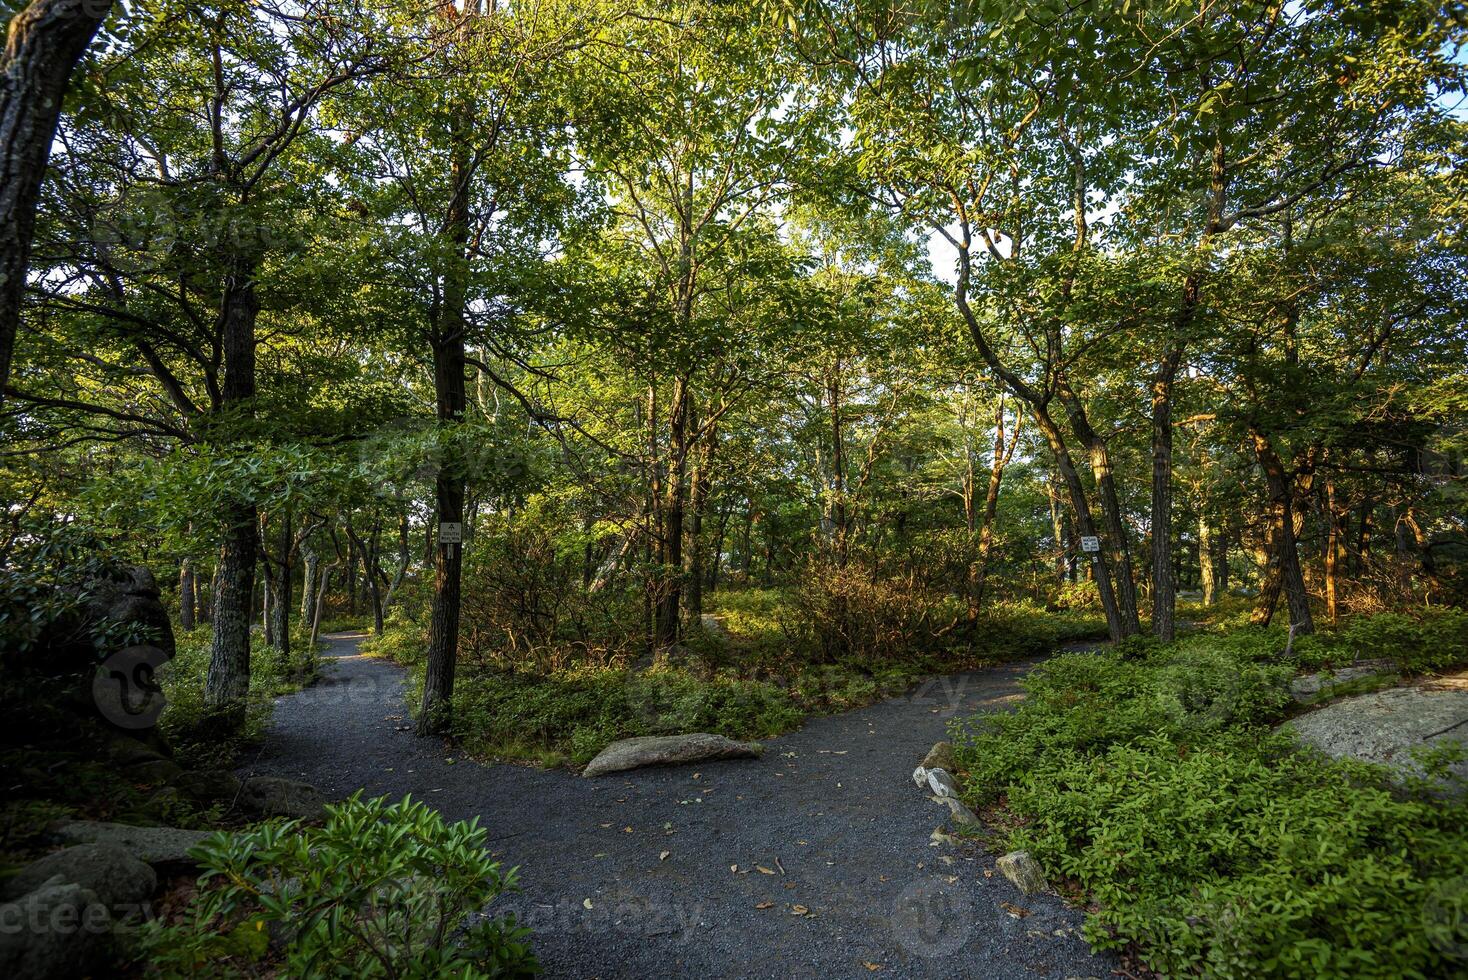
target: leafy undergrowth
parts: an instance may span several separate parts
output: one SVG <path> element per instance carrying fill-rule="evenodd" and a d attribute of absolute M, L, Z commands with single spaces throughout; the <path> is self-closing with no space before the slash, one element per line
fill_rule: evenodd
<path fill-rule="evenodd" d="M 66 817 L 190 827 L 218 827 L 222 821 L 218 808 L 197 804 L 126 767 L 119 767 L 98 750 L 119 733 L 73 708 L 78 693 L 68 681 L 30 678 L 24 685 L 0 685 L 0 704 L 14 736 L 0 745 L 0 778 L 8 789 L 0 808 L 0 864 L 21 864 L 50 848 L 45 831 L 47 824 Z M 251 687 L 245 727 L 228 733 L 211 724 L 203 696 L 210 654 L 210 629 L 207 625 L 188 631 L 175 629 L 176 656 L 157 673 L 168 704 L 159 720 L 159 730 L 174 750 L 174 761 L 184 769 L 230 769 L 242 748 L 260 737 L 268 723 L 273 697 L 299 689 L 316 674 L 315 654 L 299 653 L 285 666 L 257 636 L 253 638 Z"/>
<path fill-rule="evenodd" d="M 148 975 L 168 977 L 453 977 L 465 979 L 528 976 L 538 971 L 528 932 L 510 917 L 483 914 L 500 895 L 517 889 L 517 870 L 504 871 L 485 848 L 485 830 L 473 822 L 447 823 L 438 812 L 407 798 L 391 804 L 384 798 L 365 800 L 358 796 L 328 809 L 323 827 L 305 827 L 294 821 L 272 820 L 242 832 L 217 834 L 195 849 L 203 869 L 195 896 L 180 914 L 144 924 L 134 953 Z"/>
<path fill-rule="evenodd" d="M 1096 904 L 1086 934 L 1097 947 L 1135 949 L 1148 966 L 1165 975 L 1371 977 L 1450 976 L 1468 947 L 1468 807 L 1438 798 L 1424 779 L 1403 787 L 1378 766 L 1328 759 L 1271 730 L 1292 705 L 1285 684 L 1299 667 L 1362 655 L 1401 656 L 1412 670 L 1463 658 L 1465 646 L 1436 646 L 1463 631 L 1468 617 L 1453 611 L 1433 615 L 1376 617 L 1307 643 L 1301 660 L 1282 661 L 1283 634 L 1261 630 L 1196 635 L 1166 646 L 1140 640 L 1103 653 L 1058 656 L 1026 679 L 1027 696 L 1016 712 L 972 721 L 956 733 L 971 805 L 1004 809 L 1010 847 L 1028 849 L 1053 877 L 1067 881 Z"/>
<path fill-rule="evenodd" d="M 158 671 L 158 679 L 167 700 L 158 728 L 173 746 L 178 762 L 186 768 L 230 768 L 243 747 L 259 740 L 269 722 L 274 698 L 300 689 L 318 676 L 317 650 L 305 650 L 305 637 L 292 634 L 292 654 L 288 663 L 282 663 L 276 651 L 266 645 L 258 632 L 252 633 L 250 685 L 244 725 L 236 730 L 226 730 L 213 723 L 205 699 L 205 686 L 211 654 L 212 628 L 206 624 L 187 631 L 175 627 L 176 655 Z"/>
<path fill-rule="evenodd" d="M 633 736 L 705 731 L 737 738 L 768 738 L 798 727 L 807 716 L 847 710 L 905 692 L 922 678 L 1048 652 L 1072 639 L 1095 637 L 1103 626 L 1094 615 L 1056 616 L 1028 606 L 999 606 L 963 637 L 941 636 L 925 648 L 892 649 L 887 656 L 860 655 L 823 659 L 790 638 L 790 595 L 774 589 L 719 593 L 709 612 L 721 622 L 719 631 L 692 631 L 683 656 L 641 670 L 624 662 L 570 661 L 550 670 L 492 660 L 461 661 L 456 686 L 453 732 L 471 754 L 482 757 L 527 760 L 546 766 L 586 763 L 611 741 Z M 363 643 L 363 651 L 410 667 L 415 696 L 421 684 L 425 624 L 391 616 L 385 633 Z"/>

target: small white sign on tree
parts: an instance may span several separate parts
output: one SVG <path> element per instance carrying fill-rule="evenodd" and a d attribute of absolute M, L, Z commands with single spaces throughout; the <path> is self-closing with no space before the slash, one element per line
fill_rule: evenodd
<path fill-rule="evenodd" d="M 462 544 L 463 530 L 463 524 L 459 522 L 440 522 L 438 538 L 440 544 Z"/>
<path fill-rule="evenodd" d="M 1088 553 L 1097 553 L 1101 550 L 1099 537 L 1095 536 L 1082 536 L 1080 539 L 1082 551 Z"/>

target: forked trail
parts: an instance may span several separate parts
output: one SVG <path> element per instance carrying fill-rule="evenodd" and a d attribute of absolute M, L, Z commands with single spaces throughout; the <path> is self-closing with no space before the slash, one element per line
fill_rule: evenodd
<path fill-rule="evenodd" d="M 909 773 L 954 716 L 1003 708 L 1030 662 L 934 680 L 911 694 L 844 714 L 809 720 L 801 730 L 767 742 L 764 758 L 649 769 L 595 779 L 513 765 L 483 765 L 455 757 L 442 743 L 405 732 L 404 672 L 393 664 L 357 655 L 358 634 L 329 636 L 326 668 L 319 684 L 278 701 L 271 730 L 250 772 L 304 779 L 331 797 L 413 794 L 453 819 L 479 818 L 504 864 L 520 866 L 522 892 L 501 902 L 535 930 L 535 947 L 549 977 L 935 977 L 1014 978 L 1107 976 L 1115 961 L 1091 955 L 1078 933 L 1082 915 L 1051 896 L 1021 897 L 993 868 L 993 859 L 977 846 L 929 843 L 946 813 L 913 786 Z"/>

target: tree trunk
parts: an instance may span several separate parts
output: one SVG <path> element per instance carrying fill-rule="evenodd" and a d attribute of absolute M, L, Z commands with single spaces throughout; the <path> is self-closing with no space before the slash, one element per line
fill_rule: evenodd
<path fill-rule="evenodd" d="M 180 572 L 179 599 L 179 615 L 180 627 L 185 630 L 192 629 L 196 623 L 195 574 L 193 559 L 185 558 L 181 561 Z"/>
<path fill-rule="evenodd" d="M 291 570 L 294 548 L 292 520 L 288 511 L 282 510 L 278 540 L 280 552 L 273 579 L 273 593 L 271 601 L 272 641 L 280 667 L 285 668 L 289 666 L 291 653 L 290 632 L 292 582 Z"/>
<path fill-rule="evenodd" d="M 468 107 L 460 107 L 453 118 L 453 144 L 450 163 L 453 194 L 444 225 L 451 247 L 444 276 L 443 296 L 433 321 L 432 351 L 438 419 L 443 426 L 458 427 L 466 409 L 466 309 L 468 285 L 469 195 L 472 174 L 469 141 L 471 121 Z M 435 586 L 431 609 L 422 706 L 416 732 L 422 736 L 446 732 L 451 724 L 452 699 L 456 667 L 461 598 L 462 545 L 439 541 L 435 551 Z M 437 524 L 463 523 L 466 491 L 462 462 L 454 439 L 449 439 L 436 477 L 435 496 Z"/>
<path fill-rule="evenodd" d="M 316 594 L 311 604 L 312 612 L 308 645 L 308 649 L 313 657 L 318 638 L 323 606 L 335 568 L 335 563 L 322 570 Z"/>
<path fill-rule="evenodd" d="M 10 20 L 3 61 L 0 65 L 0 402 L 10 379 L 10 370 L 24 293 L 35 222 L 35 208 L 71 73 L 110 11 L 112 0 L 33 0 Z"/>
<path fill-rule="evenodd" d="M 690 397 L 686 380 L 680 376 L 675 382 L 669 420 L 668 473 L 663 492 L 663 519 L 660 563 L 661 569 L 655 617 L 654 647 L 659 648 L 677 643 L 679 636 L 682 583 L 682 550 L 687 493 L 688 421 Z"/>
<path fill-rule="evenodd" d="M 1175 636 L 1176 583 L 1171 560 L 1172 514 L 1173 493 L 1172 488 L 1173 435 L 1172 428 L 1172 386 L 1183 352 L 1180 345 L 1169 349 L 1163 358 L 1153 382 L 1152 409 L 1151 563 L 1152 587 L 1152 633 L 1163 642 L 1171 642 Z M 1191 305 L 1196 305 L 1196 284 L 1190 282 L 1189 286 Z"/>
<path fill-rule="evenodd" d="M 314 617 L 314 597 L 317 585 L 317 578 L 319 567 L 319 559 L 314 549 L 308 545 L 302 545 L 303 567 L 302 597 L 300 615 L 300 626 L 308 630 Z"/>
<path fill-rule="evenodd" d="M 1052 476 L 1047 475 L 1046 484 L 1046 491 L 1055 550 L 1055 572 L 1058 585 L 1064 585 L 1067 580 L 1069 568 L 1064 532 L 1064 519 L 1059 497 L 1059 491 Z"/>
<path fill-rule="evenodd" d="M 1337 584 L 1339 555 L 1341 548 L 1341 523 L 1344 513 L 1337 511 L 1334 481 L 1328 479 L 1325 483 L 1325 504 L 1327 532 L 1324 554 L 1324 585 L 1327 615 L 1332 624 L 1338 623 L 1338 609 Z"/>
<path fill-rule="evenodd" d="M 1016 412 L 1013 436 L 1006 441 L 1005 420 L 1005 401 L 1000 398 L 996 413 L 994 449 L 979 535 L 977 563 L 977 572 L 973 586 L 970 614 L 973 618 L 982 602 L 993 539 L 995 518 L 1003 473 L 1014 452 L 1019 440 L 1022 415 Z"/>
<path fill-rule="evenodd" d="M 1313 633 L 1314 625 L 1299 559 L 1293 487 L 1280 459 L 1265 436 L 1257 428 L 1251 431 L 1256 457 L 1263 468 L 1271 501 L 1271 516 L 1274 558 L 1271 564 L 1277 570 L 1279 587 L 1283 589 L 1288 605 L 1291 629 L 1298 635 Z"/>
<path fill-rule="evenodd" d="M 232 501 L 224 506 L 224 531 L 212 610 L 213 626 L 210 663 L 206 680 L 206 703 L 227 727 L 236 727 L 244 721 L 245 699 L 249 688 L 251 603 L 259 545 L 257 510 L 253 501 Z M 259 308 L 255 290 L 253 264 L 236 261 L 226 281 L 222 306 L 222 327 L 224 374 L 221 390 L 221 408 L 250 414 L 255 391 L 255 323 Z"/>
<path fill-rule="evenodd" d="M 1046 407 L 1032 405 L 1032 412 L 1055 458 L 1056 465 L 1070 496 L 1077 531 L 1080 536 L 1097 536 L 1085 490 L 1064 439 Z M 1120 609 L 1111 579 L 1111 572 L 1104 554 L 1097 552 L 1091 554 L 1091 569 L 1100 574 L 1094 574 L 1100 600 L 1107 619 L 1109 635 L 1114 642 L 1136 633 L 1138 629 L 1135 623 L 1128 627 Z"/>
<path fill-rule="evenodd" d="M 687 541 L 686 581 L 684 603 L 687 621 L 694 625 L 700 624 L 703 612 L 703 592 L 705 584 L 705 567 L 703 541 L 703 521 L 708 501 L 715 448 L 716 430 L 711 428 L 704 436 L 697 448 L 690 493 L 690 516 Z"/>
<path fill-rule="evenodd" d="M 1110 554 L 1106 575 L 1097 580 L 1115 575 L 1114 591 L 1117 607 L 1119 639 L 1138 634 L 1140 630 L 1135 578 L 1131 561 L 1129 535 L 1123 519 L 1108 447 L 1105 442 L 1090 424 L 1080 400 L 1067 389 L 1062 389 L 1062 398 L 1073 432 L 1087 452 L 1107 530 L 1106 540 Z M 1094 531 L 1082 530 L 1081 535 L 1094 535 Z"/>
<path fill-rule="evenodd" d="M 1198 528 L 1198 545 L 1200 580 L 1202 591 L 1202 601 L 1205 606 L 1214 606 L 1217 601 L 1217 583 L 1215 577 L 1215 570 L 1213 530 L 1206 513 L 1200 513 Z"/>

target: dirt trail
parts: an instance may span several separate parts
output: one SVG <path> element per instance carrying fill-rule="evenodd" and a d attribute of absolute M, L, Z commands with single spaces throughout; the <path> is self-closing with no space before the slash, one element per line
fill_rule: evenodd
<path fill-rule="evenodd" d="M 932 846 L 928 837 L 947 813 L 914 787 L 909 773 L 954 716 L 1002 708 L 1017 692 L 1016 681 L 1033 662 L 933 680 L 909 695 L 836 716 L 812 719 L 801 730 L 767 742 L 765 758 L 646 770 L 595 779 L 513 765 L 482 765 L 454 757 L 442 743 L 397 730 L 409 723 L 401 668 L 356 654 L 360 634 L 329 636 L 324 678 L 307 690 L 279 699 L 262 752 L 246 771 L 305 779 L 336 799 L 363 788 L 368 795 L 412 793 L 453 819 L 480 818 L 497 856 L 521 869 L 523 892 L 503 902 L 536 931 L 535 945 L 549 977 L 938 977 L 1013 978 L 1107 976 L 1115 961 L 1091 955 L 1078 933 L 1082 916 L 1048 895 L 1024 899 L 993 869 L 993 859 L 976 846 Z M 1017 919 L 1001 902 L 1029 911 Z"/>

